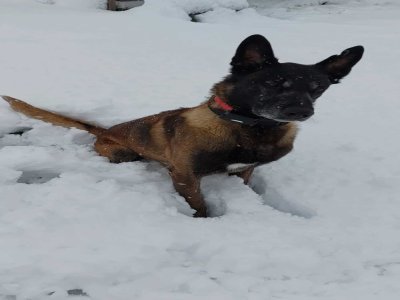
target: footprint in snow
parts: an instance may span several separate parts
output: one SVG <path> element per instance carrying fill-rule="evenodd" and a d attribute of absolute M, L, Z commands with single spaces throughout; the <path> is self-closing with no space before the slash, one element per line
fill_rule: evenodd
<path fill-rule="evenodd" d="M 304 218 L 308 219 L 314 217 L 317 213 L 311 209 L 305 206 L 292 200 L 290 200 L 281 195 L 277 190 L 272 187 L 268 186 L 267 182 L 263 178 L 259 176 L 254 176 L 249 184 L 250 188 L 256 193 L 262 197 L 264 204 L 269 206 L 279 211 Z"/>
<path fill-rule="evenodd" d="M 24 134 L 24 133 L 29 131 L 33 129 L 32 127 L 16 127 L 18 128 L 14 128 L 11 132 L 7 133 L 10 135 L 20 135 L 20 136 Z"/>
<path fill-rule="evenodd" d="M 33 129 L 30 127 L 16 127 L 7 133 L 0 135 L 0 148 L 7 146 L 16 146 L 27 145 L 28 143 L 23 137 L 24 133 L 28 132 L 29 131 Z"/>
<path fill-rule="evenodd" d="M 60 173 L 57 173 L 53 171 L 45 170 L 31 170 L 27 171 L 23 171 L 23 172 L 19 178 L 18 177 L 17 183 L 32 184 L 42 184 L 47 182 L 54 178 L 55 178 L 59 177 Z"/>

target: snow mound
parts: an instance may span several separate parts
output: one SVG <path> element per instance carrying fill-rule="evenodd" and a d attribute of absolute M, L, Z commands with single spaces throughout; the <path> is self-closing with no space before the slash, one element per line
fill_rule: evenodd
<path fill-rule="evenodd" d="M 158 2 L 162 1 L 171 3 L 171 5 L 175 5 L 179 7 L 189 14 L 198 13 L 209 11 L 220 7 L 235 10 L 239 10 L 249 7 L 247 0 L 204 0 L 200 1 L 196 0 L 168 0 L 170 1 L 157 0 Z"/>
<path fill-rule="evenodd" d="M 297 8 L 311 6 L 325 6 L 333 5 L 350 6 L 354 5 L 362 7 L 362 6 L 377 5 L 386 5 L 399 4 L 399 1 L 395 0 L 379 1 L 381 0 L 267 0 L 269 1 L 261 0 L 249 0 L 250 5 L 258 6 L 263 7 L 282 7 L 290 9 L 293 8 Z"/>
<path fill-rule="evenodd" d="M 33 0 L 40 3 L 45 4 L 49 4 L 58 6 L 63 7 L 78 9 L 100 8 L 106 8 L 106 6 L 107 0 Z"/>
<path fill-rule="evenodd" d="M 151 14 L 156 14 L 162 17 L 169 17 L 178 18 L 186 20 L 191 20 L 190 15 L 199 14 L 215 10 L 220 8 L 227 9 L 234 11 L 241 10 L 249 7 L 247 0 L 206 0 L 202 1 L 192 0 L 146 0 L 143 6 L 137 9 L 130 10 L 135 14 L 137 10 L 142 12 L 140 13 Z"/>

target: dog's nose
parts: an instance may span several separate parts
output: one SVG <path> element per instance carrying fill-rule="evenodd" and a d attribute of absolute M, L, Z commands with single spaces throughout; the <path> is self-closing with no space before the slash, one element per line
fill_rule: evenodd
<path fill-rule="evenodd" d="M 303 121 L 307 119 L 313 115 L 314 111 L 313 107 L 304 107 L 292 106 L 285 108 L 282 112 L 282 113 L 286 119 L 296 121 Z"/>

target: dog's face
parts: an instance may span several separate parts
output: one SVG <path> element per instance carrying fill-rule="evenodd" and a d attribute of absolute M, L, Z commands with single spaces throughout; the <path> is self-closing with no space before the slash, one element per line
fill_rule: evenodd
<path fill-rule="evenodd" d="M 340 79 L 350 73 L 351 69 L 361 58 L 364 50 L 362 46 L 358 46 L 347 49 L 339 55 L 334 55 L 314 65 L 304 65 L 292 63 L 279 63 L 274 54 L 269 42 L 262 35 L 252 35 L 244 40 L 239 46 L 232 60 L 232 75 L 228 79 L 233 83 L 229 98 L 231 104 L 245 113 L 279 121 L 304 121 L 314 114 L 313 104 L 331 84 L 338 83 Z"/>

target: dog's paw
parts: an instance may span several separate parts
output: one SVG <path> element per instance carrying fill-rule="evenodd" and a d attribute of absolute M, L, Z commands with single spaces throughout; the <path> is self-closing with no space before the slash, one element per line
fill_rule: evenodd
<path fill-rule="evenodd" d="M 198 218 L 206 218 L 207 216 L 207 210 L 205 206 L 204 208 L 200 209 L 199 209 L 194 213 L 193 217 Z"/>

